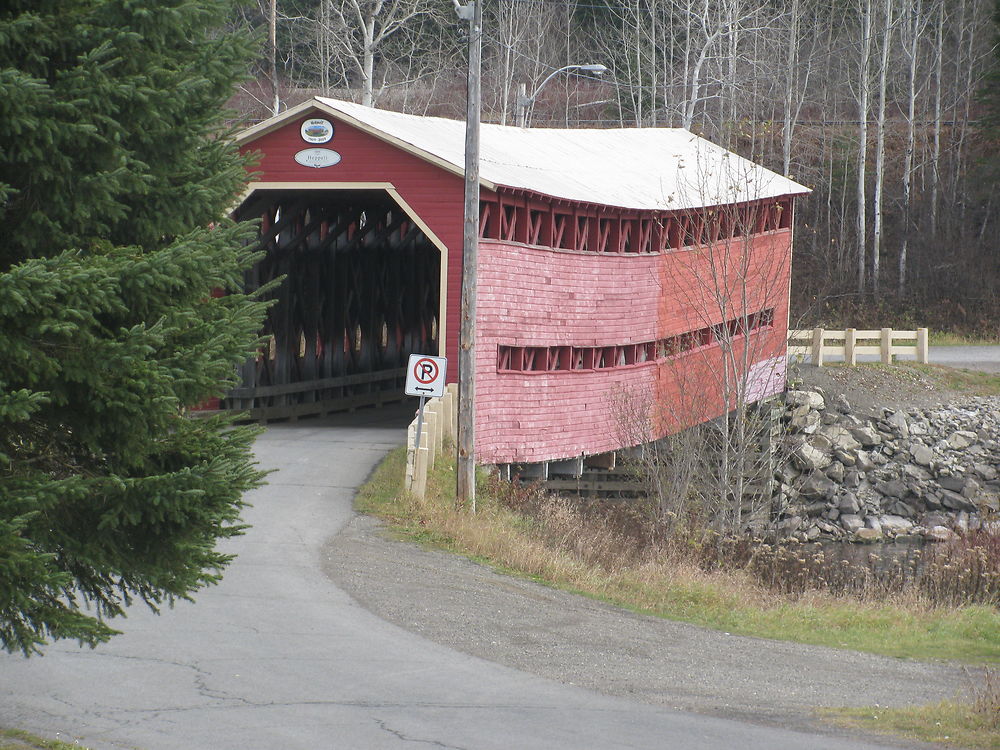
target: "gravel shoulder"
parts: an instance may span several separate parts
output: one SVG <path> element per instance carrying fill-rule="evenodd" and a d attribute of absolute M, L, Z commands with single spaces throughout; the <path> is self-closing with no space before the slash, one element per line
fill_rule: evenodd
<path fill-rule="evenodd" d="M 845 395 L 855 413 L 868 416 L 881 416 L 881 408 L 900 409 L 923 409 L 966 399 L 968 395 L 943 387 L 937 378 L 907 366 L 867 366 L 849 367 L 834 365 L 820 368 L 810 364 L 794 364 L 789 367 L 788 377 L 790 382 L 800 381 L 807 386 L 819 387 L 829 396 L 840 394 Z"/>
<path fill-rule="evenodd" d="M 580 596 L 496 572 L 469 559 L 390 539 L 379 520 L 356 515 L 341 533 L 327 542 L 323 555 L 324 572 L 362 606 L 389 621 L 439 644 L 535 675 L 650 704 L 775 725 L 826 732 L 813 711 L 817 707 L 926 704 L 963 695 L 969 683 L 964 671 L 958 665 L 902 660 L 843 650 L 738 636 L 635 613 Z M 882 408 L 920 408 L 948 402 L 962 395 L 944 390 L 932 379 L 909 368 L 819 368 L 804 364 L 795 376 L 832 394 L 844 392 L 859 412 Z"/>
<path fill-rule="evenodd" d="M 814 706 L 908 705 L 934 702 L 960 695 L 966 684 L 963 670 L 953 665 L 902 660 L 827 648 L 737 636 L 639 614 L 525 580 L 502 575 L 472 560 L 388 539 L 379 520 L 358 515 L 324 549 L 323 567 L 328 576 L 365 608 L 395 624 L 445 646 L 539 676 L 651 704 L 788 727 L 817 729 Z"/>

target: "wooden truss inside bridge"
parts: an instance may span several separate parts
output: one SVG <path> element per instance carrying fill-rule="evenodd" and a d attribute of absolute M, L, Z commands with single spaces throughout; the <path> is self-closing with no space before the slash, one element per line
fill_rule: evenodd
<path fill-rule="evenodd" d="M 415 222 L 382 190 L 264 190 L 255 192 L 235 213 L 239 220 L 260 219 L 259 246 L 267 254 L 247 275 L 247 289 L 252 290 L 282 279 L 265 297 L 274 300 L 263 331 L 268 340 L 257 356 L 243 367 L 242 385 L 229 393 L 222 408 L 249 411 L 252 420 L 293 418 L 401 398 L 409 353 L 438 353 L 441 254 Z"/>

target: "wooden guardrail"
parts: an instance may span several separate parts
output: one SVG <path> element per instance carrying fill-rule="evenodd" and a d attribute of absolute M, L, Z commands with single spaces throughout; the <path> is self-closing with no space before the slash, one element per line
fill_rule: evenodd
<path fill-rule="evenodd" d="M 846 364 L 855 366 L 859 355 L 877 355 L 882 363 L 891 364 L 895 355 L 914 355 L 919 363 L 928 363 L 928 328 L 900 331 L 889 328 L 873 330 L 861 330 L 850 328 L 843 330 L 828 330 L 821 328 L 789 330 L 788 343 L 788 355 L 800 354 L 809 355 L 816 366 L 823 366 L 827 355 L 841 356 Z M 896 343 L 914 341 L 911 345 Z"/>
<path fill-rule="evenodd" d="M 406 373 L 405 367 L 269 386 L 242 386 L 232 389 L 223 400 L 223 409 L 246 412 L 248 420 L 264 421 L 326 415 L 333 412 L 402 400 Z"/>
<path fill-rule="evenodd" d="M 417 425 L 418 419 L 414 418 L 408 428 L 407 437 L 407 457 L 404 489 L 422 500 L 426 492 L 428 471 L 434 466 L 437 456 L 441 454 L 446 438 L 454 441 L 457 435 L 457 423 L 458 385 L 453 383 L 446 386 L 446 392 L 442 397 L 429 399 L 425 404 L 419 450 L 415 450 Z"/>

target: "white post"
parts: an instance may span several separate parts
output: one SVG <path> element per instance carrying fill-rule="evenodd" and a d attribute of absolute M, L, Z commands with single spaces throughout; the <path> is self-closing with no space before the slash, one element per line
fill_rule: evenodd
<path fill-rule="evenodd" d="M 404 486 L 406 491 L 412 492 L 415 479 L 416 453 L 414 446 L 416 435 L 416 426 L 415 421 L 410 423 L 407 430 L 407 458 L 405 474 L 405 482 Z"/>
<path fill-rule="evenodd" d="M 420 397 L 417 422 L 416 427 L 416 437 L 414 447 L 415 453 L 419 451 L 421 444 L 421 437 L 423 429 L 424 413 L 424 408 L 426 397 L 422 395 Z"/>
<path fill-rule="evenodd" d="M 823 328 L 814 328 L 813 334 L 812 353 L 813 362 L 818 367 L 822 367 L 824 354 L 823 349 L 823 341 L 825 332 Z"/>
<path fill-rule="evenodd" d="M 442 420 L 442 431 L 441 429 L 442 439 L 446 434 L 453 441 L 455 437 L 453 425 L 454 419 L 454 398 L 451 390 L 449 388 L 440 399 Z"/>
<path fill-rule="evenodd" d="M 434 446 L 436 454 L 440 454 L 443 450 L 444 442 L 444 435 L 446 428 L 444 397 L 433 399 L 431 406 L 435 417 L 433 437 Z"/>
<path fill-rule="evenodd" d="M 426 447 L 422 447 L 415 455 L 414 470 L 414 484 L 411 493 L 420 499 L 424 499 L 426 492 L 428 469 L 428 453 Z"/>
<path fill-rule="evenodd" d="M 427 408 L 425 429 L 427 434 L 427 438 L 425 444 L 428 454 L 428 463 L 427 465 L 429 469 L 434 467 L 437 453 L 436 448 L 437 441 L 438 415 L 433 408 Z"/>

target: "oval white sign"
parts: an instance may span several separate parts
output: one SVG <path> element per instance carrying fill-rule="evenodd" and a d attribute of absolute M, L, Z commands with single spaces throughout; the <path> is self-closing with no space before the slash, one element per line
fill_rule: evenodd
<path fill-rule="evenodd" d="M 329 167 L 338 164 L 341 160 L 341 155 L 337 152 L 329 149 L 319 148 L 303 149 L 296 153 L 294 157 L 295 161 L 301 165 L 308 167 L 317 168 Z"/>
<path fill-rule="evenodd" d="M 302 123 L 300 130 L 301 137 L 305 142 L 319 144 L 329 142 L 332 138 L 334 134 L 334 127 L 332 123 L 325 119 L 316 118 L 307 120 Z"/>

